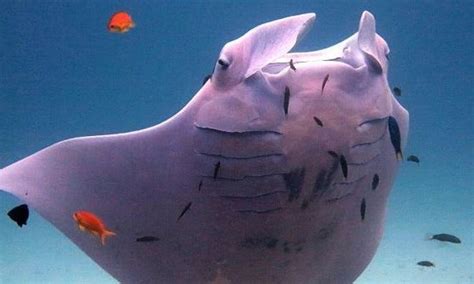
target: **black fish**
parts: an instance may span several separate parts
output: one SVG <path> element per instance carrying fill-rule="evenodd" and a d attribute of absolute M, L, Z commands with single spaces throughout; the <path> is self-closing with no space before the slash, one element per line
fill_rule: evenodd
<path fill-rule="evenodd" d="M 328 153 L 330 155 L 334 158 L 338 158 L 338 154 L 336 152 L 329 150 Z"/>
<path fill-rule="evenodd" d="M 377 187 L 379 183 L 379 178 L 378 174 L 375 174 L 373 177 L 372 186 L 372 190 L 375 190 Z"/>
<path fill-rule="evenodd" d="M 22 226 L 27 224 L 27 222 L 29 215 L 29 210 L 27 205 L 26 204 L 22 204 L 10 210 L 7 214 L 12 220 L 16 222 L 18 226 L 22 227 Z"/>
<path fill-rule="evenodd" d="M 441 234 L 436 234 L 430 237 L 429 239 L 434 240 L 432 239 L 436 240 L 448 242 L 455 243 L 461 243 L 461 240 L 455 236 L 448 234 L 443 233 Z"/>
<path fill-rule="evenodd" d="M 401 149 L 401 139 L 400 130 L 397 122 L 395 118 L 389 115 L 388 120 L 388 127 L 390 135 L 391 142 L 394 148 L 396 154 L 397 160 L 403 160 L 403 155 Z"/>
<path fill-rule="evenodd" d="M 202 191 L 201 190 L 203 184 L 203 181 L 201 180 L 198 186 L 198 191 Z"/>
<path fill-rule="evenodd" d="M 361 220 L 363 221 L 365 219 L 366 209 L 366 202 L 365 198 L 363 198 L 360 206 L 360 210 Z"/>
<path fill-rule="evenodd" d="M 285 183 L 287 189 L 289 193 L 288 200 L 290 202 L 299 198 L 302 188 L 303 190 L 303 186 L 305 175 L 305 168 L 297 168 L 286 174 L 283 174 L 283 176 Z"/>
<path fill-rule="evenodd" d="M 296 71 L 296 69 L 293 62 L 293 59 L 291 59 L 289 63 L 290 67 L 293 71 Z"/>
<path fill-rule="evenodd" d="M 418 265 L 428 267 L 433 267 L 435 266 L 434 263 L 433 263 L 429 261 L 421 261 L 417 263 Z"/>
<path fill-rule="evenodd" d="M 327 82 L 329 78 L 329 74 L 327 74 L 324 79 L 322 85 L 321 91 L 321 95 L 323 95 L 323 92 Z"/>
<path fill-rule="evenodd" d="M 202 86 L 205 85 L 205 84 L 208 80 L 212 78 L 212 74 L 208 74 L 210 75 L 205 76 L 202 83 Z"/>
<path fill-rule="evenodd" d="M 247 238 L 241 242 L 241 246 L 245 248 L 254 248 L 252 249 L 265 248 L 272 249 L 276 247 L 278 243 L 279 240 L 275 238 L 268 236 L 267 237 L 255 238 Z"/>
<path fill-rule="evenodd" d="M 344 178 L 347 179 L 348 173 L 347 161 L 346 160 L 343 154 L 342 156 L 341 154 L 340 159 L 340 163 Z"/>
<path fill-rule="evenodd" d="M 316 123 L 321 127 L 323 127 L 323 124 L 321 120 L 315 116 L 313 118 Z"/>
<path fill-rule="evenodd" d="M 393 90 L 394 95 L 398 97 L 402 96 L 401 95 L 401 89 L 397 87 L 394 87 Z"/>
<path fill-rule="evenodd" d="M 178 222 L 182 216 L 190 209 L 192 202 L 189 202 L 183 210 L 177 219 Z"/>
<path fill-rule="evenodd" d="M 286 86 L 285 88 L 284 97 L 284 110 L 286 116 L 288 114 L 289 102 L 290 96 L 290 92 L 289 87 Z"/>
<path fill-rule="evenodd" d="M 418 157 L 413 155 L 410 155 L 407 159 L 407 161 L 411 161 L 419 164 L 419 162 L 420 162 Z"/>
<path fill-rule="evenodd" d="M 216 163 L 215 166 L 214 171 L 213 178 L 216 179 L 220 168 L 221 163 L 220 162 L 220 161 Z"/>
<path fill-rule="evenodd" d="M 157 241 L 161 240 L 157 237 L 151 236 L 145 236 L 143 237 L 138 238 L 137 237 L 136 242 L 151 242 Z"/>

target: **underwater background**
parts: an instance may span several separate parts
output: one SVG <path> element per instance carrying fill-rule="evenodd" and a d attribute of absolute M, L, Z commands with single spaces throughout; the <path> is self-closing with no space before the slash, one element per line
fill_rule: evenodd
<path fill-rule="evenodd" d="M 369 10 L 376 18 L 377 32 L 389 43 L 390 51 L 389 84 L 402 88 L 402 96 L 397 98 L 410 113 L 410 127 L 405 156 L 418 155 L 420 164 L 403 161 L 389 199 L 384 235 L 375 258 L 355 283 L 474 283 L 474 198 L 473 191 L 474 169 L 472 160 L 474 156 L 473 59 L 473 23 L 474 1 L 258 1 L 254 0 L 236 1 L 19 1 L 3 0 L 0 11 L 0 169 L 58 141 L 73 137 L 125 132 L 156 125 L 174 114 L 184 106 L 200 88 L 203 78 L 211 73 L 216 59 L 223 45 L 261 23 L 300 13 L 315 12 L 317 16 L 313 29 L 294 50 L 299 51 L 315 50 L 331 46 L 356 32 L 362 11 Z M 23 202 L 4 192 L 0 192 L 0 283 L 118 283 L 31 208 L 27 226 L 20 228 L 5 215 L 12 208 Z M 137 26 L 124 35 L 107 32 L 106 24 L 112 14 L 121 10 L 129 11 Z M 460 237 L 462 244 L 443 243 L 426 239 L 427 234 L 448 233 Z M 436 267 L 422 267 L 416 264 L 424 259 L 435 263 Z"/>

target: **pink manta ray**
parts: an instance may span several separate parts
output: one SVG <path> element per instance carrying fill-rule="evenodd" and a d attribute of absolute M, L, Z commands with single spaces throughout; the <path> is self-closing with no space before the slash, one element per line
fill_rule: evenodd
<path fill-rule="evenodd" d="M 351 283 L 359 276 L 372 259 L 381 238 L 387 199 L 398 168 L 396 150 L 405 146 L 408 129 L 408 114 L 391 93 L 387 80 L 389 47 L 376 32 L 374 17 L 368 12 L 363 12 L 357 33 L 330 48 L 312 52 L 288 53 L 314 23 L 315 14 L 310 13 L 285 18 L 260 25 L 223 47 L 211 78 L 182 110 L 166 121 L 151 128 L 123 134 L 76 138 L 60 142 L 0 170 L 0 188 L 23 200 L 53 224 L 105 270 L 122 283 L 206 283 L 219 280 L 234 283 Z M 71 216 L 76 210 L 86 210 L 99 215 L 116 234 L 104 245 L 77 229 Z"/>

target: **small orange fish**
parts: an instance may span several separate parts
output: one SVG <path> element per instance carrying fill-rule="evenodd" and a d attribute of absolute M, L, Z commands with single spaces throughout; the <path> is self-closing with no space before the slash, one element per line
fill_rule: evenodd
<path fill-rule="evenodd" d="M 101 219 L 94 214 L 90 212 L 86 211 L 77 211 L 73 214 L 73 218 L 77 223 L 79 227 L 82 231 L 87 231 L 101 238 L 102 245 L 105 245 L 105 238 L 116 234 L 113 232 L 106 229 L 104 224 Z"/>
<path fill-rule="evenodd" d="M 133 21 L 131 17 L 128 13 L 122 11 L 114 14 L 112 16 L 109 21 L 107 26 L 109 31 L 111 32 L 124 33 L 128 31 L 132 28 L 135 27 L 135 23 Z"/>

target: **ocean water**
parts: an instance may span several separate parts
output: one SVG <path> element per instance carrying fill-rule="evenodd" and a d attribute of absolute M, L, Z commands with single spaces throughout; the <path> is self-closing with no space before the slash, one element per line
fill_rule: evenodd
<path fill-rule="evenodd" d="M 402 89 L 401 103 L 410 113 L 410 130 L 405 155 L 416 154 L 421 160 L 419 165 L 407 162 L 402 164 L 389 199 L 384 235 L 375 257 L 356 283 L 474 283 L 474 207 L 473 182 L 474 178 L 473 77 L 473 1 L 183 1 L 1 1 L 0 18 L 0 169 L 58 141 L 73 137 L 123 132 L 145 128 L 159 123 L 180 110 L 200 88 L 204 76 L 211 72 L 218 53 L 225 43 L 240 36 L 258 24 L 287 16 L 314 11 L 317 17 L 314 27 L 295 50 L 303 51 L 320 49 L 336 43 L 356 32 L 361 12 L 368 9 L 377 19 L 377 31 L 388 43 L 391 49 L 389 83 Z M 6 212 L 22 202 L 5 192 L 0 192 L 0 283 L 117 283 L 113 279 L 51 225 L 30 208 L 31 213 L 27 227 L 19 228 L 6 216 Z M 133 16 L 137 27 L 125 34 L 111 34 L 105 29 L 109 16 L 119 10 L 126 10 Z M 461 244 L 443 243 L 425 240 L 425 235 L 435 233 L 451 233 L 463 240 Z M 416 262 L 428 259 L 437 265 L 433 268 L 419 267 Z"/>

